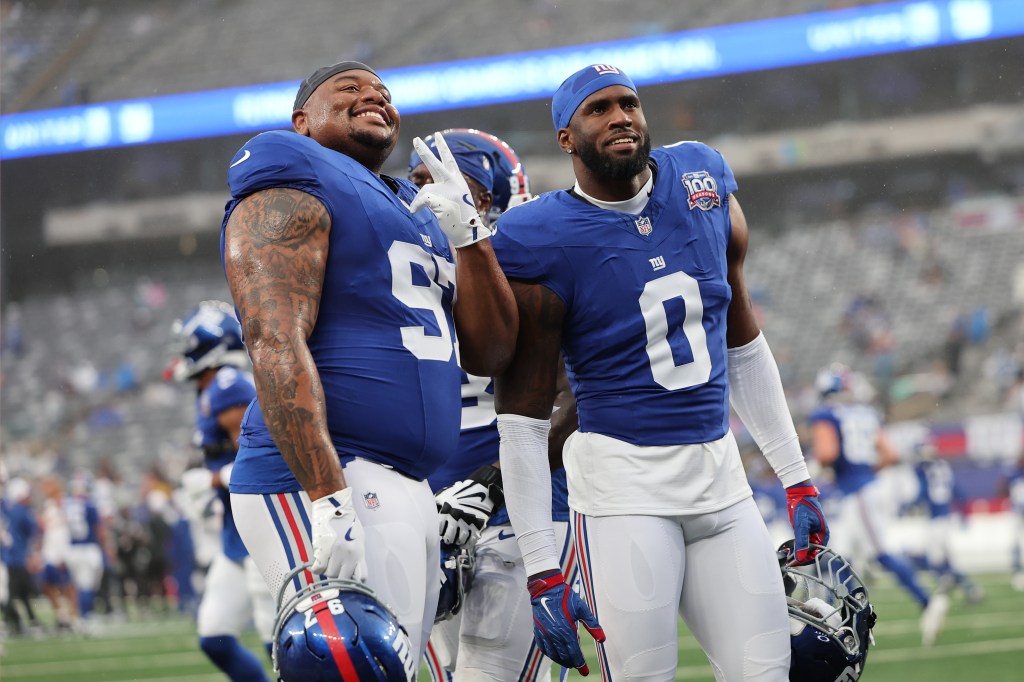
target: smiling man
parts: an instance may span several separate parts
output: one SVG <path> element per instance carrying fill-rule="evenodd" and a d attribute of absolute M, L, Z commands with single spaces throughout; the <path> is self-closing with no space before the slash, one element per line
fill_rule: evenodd
<path fill-rule="evenodd" d="M 438 518 L 433 495 L 426 480 L 455 448 L 459 436 L 461 373 L 454 347 L 458 338 L 465 370 L 485 376 L 501 371 L 511 355 L 518 324 L 514 301 L 489 244 L 490 232 L 472 204 L 462 201 L 470 192 L 442 138 L 437 141 L 440 160 L 417 138 L 414 144 L 431 167 L 433 182 L 419 189 L 407 181 L 378 173 L 397 141 L 401 119 L 387 88 L 371 67 L 355 61 L 320 68 L 302 82 L 293 105 L 293 132 L 275 131 L 258 135 L 238 150 L 227 171 L 231 194 L 222 227 L 222 252 L 227 278 L 252 362 L 257 396 L 245 416 L 230 485 L 232 505 L 242 539 L 275 595 L 292 568 L 313 561 L 285 587 L 286 594 L 316 581 L 317 577 L 365 579 L 409 632 L 415 661 L 433 623 L 439 584 Z"/>
<path fill-rule="evenodd" d="M 812 555 L 808 543 L 825 544 L 828 532 L 800 449 L 775 362 L 755 320 L 743 276 L 748 240 L 747 222 L 733 193 L 738 185 L 720 153 L 698 142 L 683 142 L 654 150 L 634 82 L 614 66 L 596 63 L 566 78 L 551 101 L 558 146 L 571 157 L 577 183 L 571 189 L 547 193 L 502 215 L 493 245 L 519 305 L 520 329 L 515 359 L 495 384 L 505 501 L 526 564 L 538 643 L 557 662 L 588 671 L 575 631 L 579 620 L 595 636 L 605 679 L 674 680 L 677 666 L 677 620 L 680 613 L 707 654 L 719 680 L 788 681 L 790 646 L 787 606 L 773 544 L 753 499 L 729 424 L 729 398 L 785 487 L 801 561 Z M 560 571 L 550 512 L 547 440 L 561 348 L 578 408 L 579 428 L 564 447 L 570 516 L 587 604 L 568 587 Z"/>

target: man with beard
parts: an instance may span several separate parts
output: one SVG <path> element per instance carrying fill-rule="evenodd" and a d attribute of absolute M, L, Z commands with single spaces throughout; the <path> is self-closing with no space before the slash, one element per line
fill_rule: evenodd
<path fill-rule="evenodd" d="M 257 396 L 245 416 L 229 489 L 239 533 L 275 595 L 291 570 L 312 560 L 286 587 L 285 596 L 315 581 L 317 576 L 364 579 L 408 631 L 417 661 L 432 626 L 440 580 L 437 508 L 426 478 L 456 449 L 460 423 L 460 369 L 485 376 L 501 372 L 512 353 L 518 324 L 514 301 L 487 239 L 491 233 L 469 201 L 468 187 L 442 137 L 437 137 L 438 160 L 418 137 L 413 144 L 430 167 L 433 182 L 419 190 L 408 181 L 378 172 L 396 144 L 400 119 L 387 88 L 371 68 L 354 61 L 319 68 L 300 85 L 292 112 L 293 132 L 277 131 L 257 135 L 237 152 L 227 172 L 231 193 L 222 228 L 222 251 L 226 274 L 253 367 Z"/>
<path fill-rule="evenodd" d="M 788 680 L 790 641 L 786 599 L 772 541 L 752 497 L 729 424 L 729 398 L 784 486 L 799 559 L 807 562 L 829 536 L 787 406 L 776 363 L 756 323 L 743 276 L 749 228 L 733 193 L 737 187 L 732 171 L 718 152 L 698 142 L 682 142 L 652 151 L 646 122 L 633 81 L 614 66 L 598 63 L 569 76 L 553 96 L 552 111 L 559 147 L 572 158 L 576 181 L 571 189 L 552 192 L 504 213 L 492 242 L 519 305 L 520 327 L 516 356 L 495 384 L 505 501 L 526 563 L 538 642 L 554 661 L 588 671 L 575 630 L 579 619 L 598 641 L 598 657 L 607 679 L 674 680 L 677 666 L 677 621 L 681 615 L 706 653 L 719 680 Z M 582 598 L 564 584 L 550 518 L 547 439 L 561 347 L 578 407 L 579 429 L 564 447 L 572 527 L 583 580 Z"/>

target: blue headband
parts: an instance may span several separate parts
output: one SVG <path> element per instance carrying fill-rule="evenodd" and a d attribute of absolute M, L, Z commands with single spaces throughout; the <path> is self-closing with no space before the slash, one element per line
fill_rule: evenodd
<path fill-rule="evenodd" d="M 464 142 L 457 140 L 450 140 L 445 135 L 448 146 L 454 157 L 461 172 L 480 183 L 488 191 L 492 191 L 494 180 L 492 161 L 486 151 L 478 148 L 472 148 Z M 410 155 L 409 169 L 410 174 L 423 161 L 414 150 Z M 432 136 L 425 140 L 432 151 L 437 154 L 436 142 Z"/>
<path fill-rule="evenodd" d="M 587 97 L 600 90 L 613 85 L 622 85 L 636 92 L 636 88 L 631 79 L 616 67 L 606 64 L 594 64 L 586 67 L 578 71 L 564 81 L 553 95 L 551 107 L 555 131 L 567 127 L 572 116 Z"/>

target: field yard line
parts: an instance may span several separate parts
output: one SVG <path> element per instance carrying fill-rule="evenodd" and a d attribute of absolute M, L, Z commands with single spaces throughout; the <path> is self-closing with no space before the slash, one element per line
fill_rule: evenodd
<path fill-rule="evenodd" d="M 1024 637 L 1015 639 L 993 640 L 941 645 L 926 648 L 920 647 L 885 650 L 873 650 L 868 653 L 868 666 L 884 663 L 904 662 L 909 660 L 924 659 L 948 658 L 981 654 L 987 654 L 1017 651 L 1024 651 Z"/>
<path fill-rule="evenodd" d="M 141 669 L 155 670 L 162 666 L 187 666 L 202 665 L 206 660 L 198 648 L 193 652 L 184 652 L 169 654 L 122 656 L 93 659 L 74 659 L 62 661 L 52 661 L 4 665 L 0 668 L 5 676 L 20 676 L 29 677 L 67 673 L 71 674 L 75 673 L 114 670 Z"/>
<path fill-rule="evenodd" d="M 1020 612 L 991 612 L 972 614 L 947 616 L 943 630 L 960 629 L 981 629 L 1001 627 L 1009 625 L 1019 625 L 1023 622 Z M 918 617 L 910 619 L 903 618 L 890 621 L 880 619 L 876 627 L 876 633 L 881 629 L 883 636 L 889 634 L 905 634 L 919 631 Z"/>

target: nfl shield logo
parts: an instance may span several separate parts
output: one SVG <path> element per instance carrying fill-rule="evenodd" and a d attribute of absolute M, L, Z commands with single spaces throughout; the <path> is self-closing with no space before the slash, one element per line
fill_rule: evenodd
<path fill-rule="evenodd" d="M 652 233 L 652 225 L 649 217 L 644 216 L 635 221 L 637 229 L 640 235 L 647 236 Z"/>
<path fill-rule="evenodd" d="M 375 509 L 379 508 L 380 504 L 379 500 L 376 493 L 372 492 L 369 492 L 363 495 L 364 499 L 365 506 L 369 509 Z"/>

